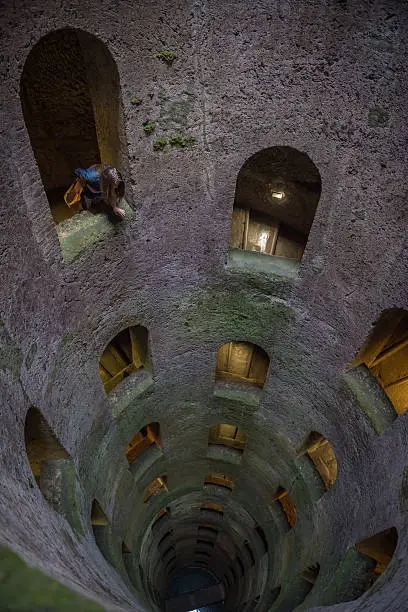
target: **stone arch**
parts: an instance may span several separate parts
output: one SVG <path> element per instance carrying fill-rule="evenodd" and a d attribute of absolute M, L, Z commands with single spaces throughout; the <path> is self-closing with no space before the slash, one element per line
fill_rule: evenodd
<path fill-rule="evenodd" d="M 246 161 L 238 173 L 231 227 L 231 247 L 299 260 L 302 256 L 314 218 L 321 192 L 321 176 L 316 166 L 307 154 L 289 146 L 275 146 L 258 151 Z"/>
<path fill-rule="evenodd" d="M 96 162 L 109 163 L 122 169 L 121 144 L 121 114 L 119 76 L 116 64 L 106 45 L 94 35 L 78 29 L 64 28 L 50 32 L 41 38 L 31 50 L 25 62 L 20 82 L 20 96 L 24 119 L 34 154 L 55 222 L 63 221 L 75 212 L 67 207 L 62 199 L 64 193 L 73 180 L 73 171 L 78 167 L 86 167 Z"/>
<path fill-rule="evenodd" d="M 388 567 L 394 555 L 398 542 L 398 533 L 396 527 L 392 527 L 362 540 L 355 545 L 355 548 L 360 554 L 370 558 L 373 561 L 371 569 L 372 573 L 370 583 L 374 582 Z"/>
<path fill-rule="evenodd" d="M 118 333 L 108 344 L 105 348 L 99 360 L 99 373 L 107 395 L 120 383 L 127 377 L 138 370 L 145 369 L 150 369 L 149 342 L 149 337 L 148 330 L 144 327 L 139 325 L 125 328 Z"/>
<path fill-rule="evenodd" d="M 41 412 L 38 408 L 31 406 L 26 415 L 24 432 L 26 449 L 28 460 L 35 479 L 41 489 L 41 476 L 44 466 L 44 462 L 63 459 L 71 459 L 68 453 L 59 441 Z"/>
<path fill-rule="evenodd" d="M 221 346 L 218 350 L 216 364 L 216 380 L 225 380 L 259 387 L 263 387 L 267 376 L 270 360 L 268 354 L 260 347 L 250 342 L 232 341 Z"/>
<path fill-rule="evenodd" d="M 167 475 L 165 474 L 154 479 L 146 488 L 144 492 L 143 499 L 144 503 L 148 503 L 153 497 L 155 497 L 161 493 L 168 491 L 167 479 Z"/>
<path fill-rule="evenodd" d="M 126 455 L 129 465 L 131 465 L 138 461 L 152 448 L 161 447 L 160 428 L 160 424 L 157 422 L 152 422 L 141 428 L 134 437 L 130 441 L 126 451 Z"/>
<path fill-rule="evenodd" d="M 397 414 L 401 415 L 408 407 L 408 311 L 400 308 L 393 308 L 383 312 L 375 324 L 362 350 L 350 367 L 365 366 L 377 381 L 391 402 Z"/>
<path fill-rule="evenodd" d="M 303 445 L 297 456 L 307 455 L 309 457 L 320 476 L 326 489 L 333 487 L 337 479 L 338 467 L 337 459 L 333 448 L 329 441 L 324 436 L 318 432 L 312 431 Z"/>
<path fill-rule="evenodd" d="M 75 482 L 75 469 L 73 460 L 61 443 L 39 409 L 33 406 L 27 411 L 25 422 L 24 431 L 25 446 L 28 460 L 35 480 L 44 498 L 55 511 L 64 516 L 74 530 L 80 535 L 83 530 L 82 522 L 78 509 L 78 503 Z"/>
<path fill-rule="evenodd" d="M 208 441 L 209 445 L 218 445 L 237 450 L 242 453 L 246 447 L 247 437 L 244 431 L 236 426 L 231 424 L 217 424 L 210 428 Z"/>

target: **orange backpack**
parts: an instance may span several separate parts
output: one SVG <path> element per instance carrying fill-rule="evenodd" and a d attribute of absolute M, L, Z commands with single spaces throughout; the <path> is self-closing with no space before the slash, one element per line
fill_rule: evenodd
<path fill-rule="evenodd" d="M 69 188 L 66 192 L 64 196 L 65 203 L 70 207 L 80 202 L 83 189 L 82 183 L 81 183 L 80 179 L 76 179 L 76 180 Z"/>

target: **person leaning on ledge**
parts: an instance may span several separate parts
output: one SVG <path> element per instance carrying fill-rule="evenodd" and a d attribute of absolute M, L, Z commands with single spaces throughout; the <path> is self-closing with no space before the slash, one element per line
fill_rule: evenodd
<path fill-rule="evenodd" d="M 114 214 L 121 217 L 125 217 L 125 212 L 119 205 L 125 193 L 125 186 L 124 181 L 120 173 L 116 168 L 109 164 L 95 164 L 86 169 L 78 168 L 73 172 L 80 180 L 83 187 L 83 206 L 84 210 L 88 210 L 93 205 L 103 202 L 112 208 Z"/>

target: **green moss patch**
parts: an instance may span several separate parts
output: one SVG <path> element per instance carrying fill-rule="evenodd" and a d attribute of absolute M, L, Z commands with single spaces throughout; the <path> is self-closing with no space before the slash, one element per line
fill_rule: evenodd
<path fill-rule="evenodd" d="M 156 151 L 161 151 L 166 147 L 168 143 L 167 139 L 163 137 L 158 137 L 153 143 L 153 149 Z"/>
<path fill-rule="evenodd" d="M 154 53 L 154 57 L 163 61 L 169 65 L 172 65 L 174 61 L 178 58 L 178 54 L 176 52 L 169 50 L 162 50 Z"/>
<path fill-rule="evenodd" d="M 17 554 L 5 548 L 0 548 L 0 594 L 1 610 L 9 612 L 58 612 L 73 612 L 103 612 L 102 606 L 71 591 L 66 587 L 37 570 L 29 567 Z"/>
<path fill-rule="evenodd" d="M 192 145 L 196 142 L 195 138 L 191 136 L 185 136 L 181 134 L 175 134 L 171 136 L 170 136 L 168 141 L 171 146 L 181 148 L 185 148 Z"/>
<path fill-rule="evenodd" d="M 126 211 L 126 217 L 121 219 L 112 215 L 109 216 L 101 213 L 93 214 L 87 211 L 83 211 L 57 225 L 57 230 L 63 256 L 66 263 L 71 263 L 83 252 L 109 236 L 115 235 L 121 232 L 123 228 L 130 222 L 135 213 L 126 202 L 122 201 L 121 206 Z"/>
<path fill-rule="evenodd" d="M 156 124 L 153 122 L 149 121 L 145 121 L 143 124 L 143 130 L 145 133 L 145 134 L 149 135 L 153 133 L 156 127 Z"/>

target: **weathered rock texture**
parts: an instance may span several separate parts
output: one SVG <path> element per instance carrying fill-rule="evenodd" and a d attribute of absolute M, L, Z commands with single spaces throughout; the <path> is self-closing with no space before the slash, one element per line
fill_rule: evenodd
<path fill-rule="evenodd" d="M 225 583 L 231 611 L 309 609 L 382 611 L 407 610 L 408 412 L 376 428 L 361 406 L 355 385 L 344 382 L 345 373 L 384 308 L 407 307 L 406 152 L 408 13 L 399 0 L 309 2 L 226 1 L 56 2 L 23 0 L 3 7 L 2 130 L 0 383 L 2 435 L 0 445 L 0 540 L 44 572 L 113 610 L 156 610 L 165 588 L 165 569 L 174 553 L 158 545 L 165 532 L 149 528 L 161 508 L 170 507 L 171 544 L 177 559 L 188 559 L 197 536 L 202 503 L 216 502 L 226 510 L 217 535 L 228 560 L 238 547 L 239 561 L 225 563 L 225 555 L 214 555 L 215 570 L 235 566 Z M 127 199 L 137 213 L 100 240 L 93 239 L 71 263 L 64 261 L 36 159 L 49 168 L 45 187 L 56 185 L 60 165 L 50 146 L 32 151 L 41 133 L 27 130 L 22 108 L 29 103 L 38 110 L 38 89 L 58 87 L 59 79 L 53 72 L 44 82 L 43 63 L 27 99 L 20 95 L 21 79 L 32 48 L 49 32 L 55 40 L 66 27 L 85 31 L 95 50 L 104 47 L 119 76 L 120 107 L 111 114 L 119 150 L 114 152 L 127 179 Z M 321 173 L 322 192 L 300 268 L 273 263 L 259 266 L 252 256 L 229 256 L 229 232 L 238 171 L 253 154 L 272 146 L 289 146 L 307 154 Z M 73 462 L 73 472 L 56 465 L 55 478 L 66 511 L 55 512 L 37 486 L 29 466 L 24 441 L 24 423 L 29 406 L 37 406 Z M 259 344 L 270 356 L 269 374 L 260 399 L 214 391 L 216 352 L 219 345 L 234 339 Z M 130 324 L 148 328 L 154 381 L 129 377 L 113 396 L 106 397 L 98 372 L 98 358 L 112 337 Z M 353 548 L 358 541 L 391 527 L 398 529 L 398 545 L 389 569 L 357 600 L 368 570 Z M 325 434 L 335 450 L 339 468 L 336 484 L 324 493 L 313 465 L 296 454 L 313 430 Z M 131 474 L 124 454 L 129 440 L 142 426 L 159 421 L 163 448 L 137 474 Z M 216 423 L 234 423 L 247 433 L 248 444 L 238 464 L 224 454 L 208 456 L 208 429 Z M 297 525 L 288 531 L 272 497 L 279 485 L 288 490 L 297 507 Z M 154 151 L 153 140 L 177 134 L 197 139 L 189 147 Z M 203 484 L 208 472 L 228 473 L 235 481 L 232 493 Z M 168 491 L 143 504 L 143 491 L 154 478 L 167 474 Z M 90 528 L 91 505 L 96 497 L 109 523 Z M 313 588 L 301 574 L 318 563 L 321 569 Z M 166 48 L 178 53 L 171 66 L 153 55 Z M 154 134 L 146 137 L 141 126 L 146 119 L 157 122 Z M 265 555 L 256 525 L 263 529 L 269 549 Z M 78 135 L 79 125 L 69 116 L 70 134 Z M 90 59 L 103 69 L 102 56 L 95 52 Z M 123 540 L 130 553 L 121 554 Z"/>

